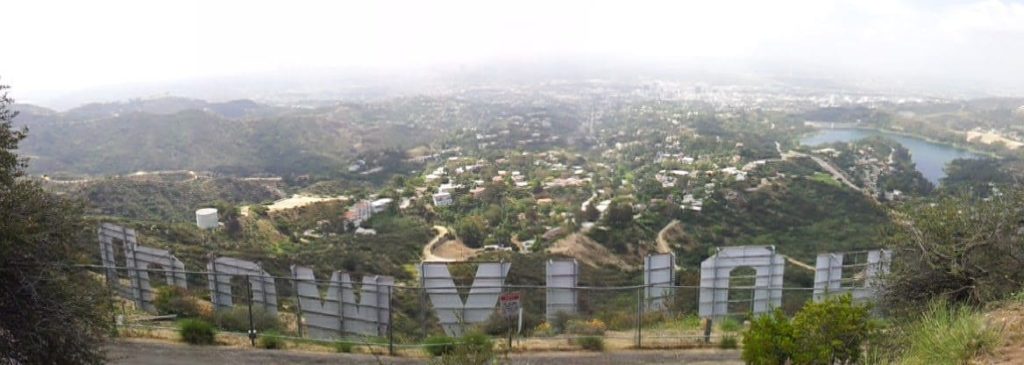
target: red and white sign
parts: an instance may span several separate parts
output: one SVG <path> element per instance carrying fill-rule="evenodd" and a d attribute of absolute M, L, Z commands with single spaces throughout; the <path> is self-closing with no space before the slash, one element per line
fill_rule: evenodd
<path fill-rule="evenodd" d="M 507 292 L 500 295 L 499 299 L 502 311 L 505 317 L 509 318 L 518 317 L 521 306 L 521 292 Z"/>

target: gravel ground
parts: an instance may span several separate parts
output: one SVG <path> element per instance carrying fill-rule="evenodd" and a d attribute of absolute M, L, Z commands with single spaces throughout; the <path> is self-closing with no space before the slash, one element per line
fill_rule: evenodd
<path fill-rule="evenodd" d="M 427 359 L 385 357 L 377 358 L 370 355 L 317 353 L 290 351 L 279 351 L 219 346 L 197 346 L 148 340 L 118 340 L 108 347 L 110 363 L 119 365 L 138 364 L 171 365 L 203 364 L 220 365 L 247 364 L 353 364 L 357 365 L 400 364 L 426 364 Z M 606 353 L 554 352 L 518 354 L 500 363 L 509 364 L 563 365 L 568 364 L 607 365 L 618 364 L 632 365 L 650 364 L 742 364 L 738 351 L 706 350 L 674 350 L 622 351 Z"/>

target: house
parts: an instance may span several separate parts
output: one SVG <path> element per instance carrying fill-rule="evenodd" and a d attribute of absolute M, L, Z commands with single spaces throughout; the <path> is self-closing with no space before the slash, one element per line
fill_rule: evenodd
<path fill-rule="evenodd" d="M 372 202 L 371 205 L 373 213 L 378 213 L 382 212 L 387 209 L 388 205 L 392 203 L 394 199 L 388 198 L 381 198 L 383 199 L 378 199 Z"/>
<path fill-rule="evenodd" d="M 452 205 L 453 201 L 452 194 L 445 192 L 440 192 L 432 195 L 434 205 L 438 207 L 443 207 Z"/>
<path fill-rule="evenodd" d="M 439 185 L 438 192 L 443 193 L 453 193 L 455 189 L 461 188 L 461 185 L 457 185 L 449 183 Z"/>
<path fill-rule="evenodd" d="M 353 205 L 351 209 L 345 213 L 345 220 L 357 226 L 362 222 L 369 219 L 374 212 L 372 203 L 366 200 L 362 200 Z"/>

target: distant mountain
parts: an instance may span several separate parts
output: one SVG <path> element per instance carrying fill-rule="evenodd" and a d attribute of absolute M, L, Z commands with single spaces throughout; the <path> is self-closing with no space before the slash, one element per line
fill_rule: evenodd
<path fill-rule="evenodd" d="M 247 100 L 215 103 L 183 98 L 161 98 L 114 103 L 90 104 L 61 113 L 35 106 L 20 104 L 15 108 L 21 112 L 14 124 L 29 127 L 29 137 L 21 145 L 21 151 L 30 158 L 30 171 L 36 173 L 122 174 L 142 170 L 210 170 L 242 174 L 257 173 L 293 174 L 326 173 L 344 169 L 355 155 L 373 150 L 404 149 L 427 143 L 437 135 L 433 127 L 441 118 L 432 118 L 426 123 L 406 123 L 423 112 L 422 108 L 402 108 L 401 101 L 393 107 L 403 111 L 397 113 L 390 107 L 356 104 L 336 104 L 332 107 L 309 110 L 274 107 Z"/>
<path fill-rule="evenodd" d="M 227 118 L 260 117 L 270 116 L 283 109 L 261 104 L 248 100 L 238 100 L 219 103 L 210 103 L 202 100 L 176 97 L 164 97 L 148 99 L 135 99 L 125 102 L 99 103 L 91 103 L 71 109 L 63 113 L 69 119 L 89 119 L 115 117 L 125 114 L 136 113 L 143 113 L 161 115 L 173 114 L 191 110 L 204 110 Z"/>

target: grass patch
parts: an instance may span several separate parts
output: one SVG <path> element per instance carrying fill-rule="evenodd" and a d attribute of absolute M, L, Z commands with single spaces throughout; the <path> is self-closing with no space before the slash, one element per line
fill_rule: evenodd
<path fill-rule="evenodd" d="M 820 172 L 816 172 L 808 178 L 813 181 L 819 182 L 837 187 L 841 187 L 842 184 L 831 175 L 827 173 Z"/>
<path fill-rule="evenodd" d="M 430 356 L 441 356 L 451 352 L 455 348 L 454 339 L 448 336 L 440 335 L 436 335 L 427 338 L 424 342 L 424 349 Z"/>
<path fill-rule="evenodd" d="M 999 333 L 986 325 L 983 315 L 968 307 L 948 304 L 940 300 L 930 304 L 926 311 L 914 322 L 908 325 L 904 333 L 907 348 L 898 364 L 907 365 L 962 364 L 982 354 L 990 352 L 999 342 Z"/>
<path fill-rule="evenodd" d="M 337 352 L 342 353 L 352 353 L 355 343 L 347 340 L 341 340 L 334 343 L 334 348 Z"/>
<path fill-rule="evenodd" d="M 257 344 L 260 348 L 267 349 L 281 349 L 285 347 L 285 340 L 281 337 L 279 333 L 275 332 L 266 332 L 259 337 Z"/>
<path fill-rule="evenodd" d="M 582 349 L 590 351 L 603 351 L 605 347 L 603 337 L 597 336 L 583 336 L 581 337 L 575 338 L 575 341 Z"/>
<path fill-rule="evenodd" d="M 718 326 L 720 331 L 725 332 L 737 332 L 743 329 L 743 324 L 738 320 L 734 318 L 730 317 L 725 317 L 719 322 Z"/>
<path fill-rule="evenodd" d="M 719 344 L 719 348 L 724 349 L 736 349 L 738 346 L 738 342 L 735 336 L 731 335 L 726 335 L 721 338 Z"/>

